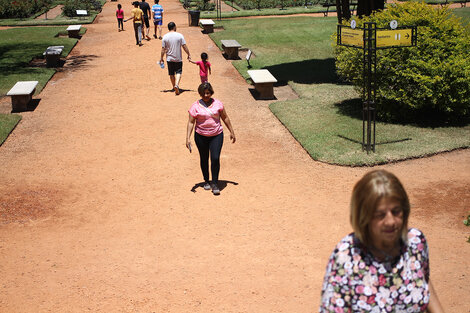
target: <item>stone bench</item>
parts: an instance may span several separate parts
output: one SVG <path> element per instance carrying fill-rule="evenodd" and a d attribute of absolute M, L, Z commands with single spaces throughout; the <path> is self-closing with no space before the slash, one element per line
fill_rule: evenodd
<path fill-rule="evenodd" d="M 81 27 L 81 25 L 71 25 L 66 29 L 68 33 L 68 37 L 71 38 L 79 38 L 79 34 Z"/>
<path fill-rule="evenodd" d="M 209 33 L 213 33 L 214 31 L 214 24 L 215 24 L 213 20 L 211 19 L 202 19 L 201 18 L 200 23 L 204 30 L 204 33 L 208 34 Z"/>
<path fill-rule="evenodd" d="M 32 96 L 34 93 L 38 83 L 38 81 L 19 81 L 13 86 L 7 94 L 7 96 L 11 96 L 12 102 L 12 111 L 26 111 L 27 109 L 28 103 L 32 100 Z"/>
<path fill-rule="evenodd" d="M 87 10 L 76 10 L 76 14 L 79 18 L 83 18 L 87 16 L 88 16 L 88 14 Z"/>
<path fill-rule="evenodd" d="M 59 65 L 60 57 L 64 48 L 64 46 L 49 46 L 43 54 L 44 55 L 46 59 L 46 63 L 47 67 L 56 67 Z"/>
<path fill-rule="evenodd" d="M 255 86 L 256 91 L 259 93 L 259 99 L 274 99 L 273 84 L 277 82 L 277 80 L 268 70 L 264 69 L 258 70 L 249 70 L 247 71 L 249 75 Z"/>
<path fill-rule="evenodd" d="M 229 59 L 239 59 L 239 55 L 238 53 L 241 46 L 236 40 L 221 40 L 222 47 L 224 50 L 224 51 Z"/>

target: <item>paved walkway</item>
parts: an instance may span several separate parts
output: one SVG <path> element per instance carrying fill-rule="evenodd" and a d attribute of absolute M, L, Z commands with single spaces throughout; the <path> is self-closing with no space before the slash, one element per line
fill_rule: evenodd
<path fill-rule="evenodd" d="M 201 181 L 197 153 L 189 154 L 184 145 L 188 108 L 198 97 L 196 90 L 199 80 L 197 67 L 185 61 L 181 96 L 173 95 L 167 73 L 156 65 L 160 51 L 160 41 L 153 40 L 140 47 L 135 45 L 130 22 L 125 24 L 126 32 L 118 32 L 114 14 L 117 2 L 109 2 L 69 56 L 63 72 L 56 74 L 40 95 L 36 111 L 23 113 L 22 121 L 0 150 L 0 312 L 313 312 L 318 307 L 321 284 L 327 259 L 337 241 L 350 231 L 347 208 L 351 187 L 369 168 L 336 167 L 313 161 L 270 112 L 265 101 L 253 100 L 246 83 L 208 37 L 197 28 L 187 27 L 187 15 L 177 0 L 164 0 L 165 23 L 173 20 L 184 35 L 194 59 L 203 51 L 208 52 L 213 67 L 215 96 L 224 102 L 237 134 L 238 142 L 231 145 L 227 139 L 222 152 L 221 178 L 224 182 L 221 196 L 215 197 L 201 188 L 191 189 Z M 422 229 L 430 242 L 432 275 L 435 285 L 448 312 L 469 311 L 468 296 L 470 289 L 467 276 L 470 255 L 462 219 L 468 213 L 470 181 L 470 152 L 466 150 L 433 157 L 383 166 L 401 177 L 410 194 L 413 206 L 411 225 Z M 128 17 L 131 3 L 122 2 Z"/>

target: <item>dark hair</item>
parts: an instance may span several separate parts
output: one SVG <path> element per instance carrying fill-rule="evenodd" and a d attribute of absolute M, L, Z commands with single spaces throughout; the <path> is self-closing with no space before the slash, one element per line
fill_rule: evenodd
<path fill-rule="evenodd" d="M 205 82 L 205 83 L 200 84 L 198 88 L 198 92 L 201 97 L 203 96 L 205 91 L 207 90 L 210 91 L 211 95 L 215 94 L 214 93 L 214 91 L 210 83 L 209 82 Z"/>
<path fill-rule="evenodd" d="M 171 32 L 171 30 L 175 29 L 176 25 L 174 22 L 169 22 L 168 24 L 168 28 Z"/>
<path fill-rule="evenodd" d="M 206 61 L 208 57 L 207 53 L 203 52 L 202 54 L 201 52 L 201 59 L 204 61 Z"/>
<path fill-rule="evenodd" d="M 403 223 L 401 231 L 401 239 L 405 242 L 407 241 L 408 223 L 408 219 L 410 212 L 410 203 L 406 192 L 403 186 L 397 177 L 393 174 L 384 170 L 375 170 L 366 174 L 358 181 L 354 187 L 351 199 L 350 210 L 350 221 L 355 234 L 360 241 L 367 246 L 371 245 L 372 240 L 369 235 L 368 228 L 377 207 L 382 199 L 394 199 L 400 203 L 403 214 Z"/>
<path fill-rule="evenodd" d="M 119 4 L 117 5 L 118 9 L 121 9 L 123 7 L 121 6 L 123 5 Z"/>
<path fill-rule="evenodd" d="M 155 0 L 155 3 L 158 4 L 159 2 L 159 0 Z"/>
<path fill-rule="evenodd" d="M 133 4 L 131 5 L 135 6 L 139 6 L 139 2 L 137 1 L 135 1 L 131 3 Z"/>

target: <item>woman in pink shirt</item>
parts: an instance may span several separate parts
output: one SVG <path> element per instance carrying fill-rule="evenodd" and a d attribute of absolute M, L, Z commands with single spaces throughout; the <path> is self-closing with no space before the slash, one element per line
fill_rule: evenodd
<path fill-rule="evenodd" d="M 118 23 L 118 31 L 124 30 L 123 26 L 124 14 L 124 10 L 122 8 L 121 4 L 118 4 L 117 6 L 116 15 Z"/>
<path fill-rule="evenodd" d="M 234 144 L 236 140 L 234 131 L 229 118 L 224 108 L 223 104 L 219 100 L 212 98 L 214 91 L 210 83 L 207 82 L 200 85 L 198 89 L 201 99 L 193 103 L 189 110 L 189 118 L 187 126 L 186 146 L 191 153 L 192 149 L 190 139 L 193 128 L 195 128 L 195 142 L 199 152 L 200 158 L 200 165 L 204 180 L 204 190 L 210 190 L 211 188 L 214 195 L 220 195 L 220 190 L 218 184 L 218 179 L 220 168 L 220 155 L 223 143 L 223 128 L 220 120 L 222 119 L 230 132 L 230 138 Z M 212 185 L 209 182 L 209 155 L 211 160 Z"/>

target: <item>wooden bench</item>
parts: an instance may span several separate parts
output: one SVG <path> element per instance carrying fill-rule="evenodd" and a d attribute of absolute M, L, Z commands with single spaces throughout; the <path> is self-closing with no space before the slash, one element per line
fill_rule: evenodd
<path fill-rule="evenodd" d="M 214 31 L 214 24 L 215 24 L 213 20 L 211 19 L 202 19 L 201 18 L 200 23 L 204 30 L 204 33 L 208 34 L 209 33 L 213 33 Z"/>
<path fill-rule="evenodd" d="M 44 55 L 46 59 L 46 63 L 47 67 L 56 67 L 59 65 L 60 57 L 64 48 L 64 46 L 49 46 L 43 54 Z"/>
<path fill-rule="evenodd" d="M 268 70 L 264 69 L 258 70 L 249 70 L 247 71 L 249 75 L 255 86 L 256 91 L 259 93 L 259 99 L 274 99 L 274 95 L 273 84 L 277 82 L 277 80 Z"/>
<path fill-rule="evenodd" d="M 239 59 L 239 55 L 238 53 L 241 46 L 236 40 L 221 40 L 222 46 L 223 49 L 229 59 Z"/>
<path fill-rule="evenodd" d="M 87 16 L 88 14 L 87 10 L 76 10 L 76 14 L 79 18 L 83 18 Z"/>
<path fill-rule="evenodd" d="M 69 39 L 70 38 L 79 38 L 79 34 L 81 27 L 81 25 L 70 25 L 67 29 Z"/>
<path fill-rule="evenodd" d="M 19 81 L 13 86 L 7 94 L 7 96 L 11 96 L 12 104 L 12 111 L 26 111 L 27 109 L 28 103 L 32 100 L 32 96 L 34 93 L 38 83 L 38 81 Z"/>

